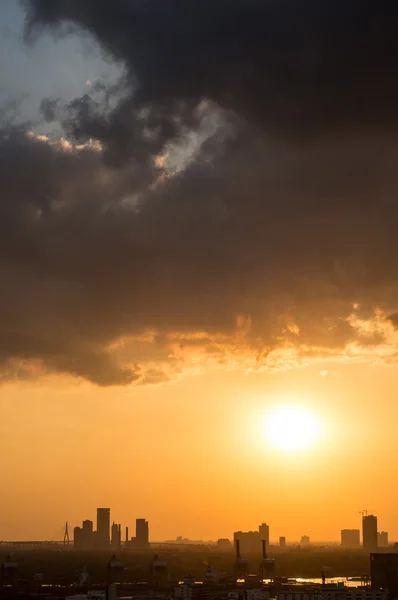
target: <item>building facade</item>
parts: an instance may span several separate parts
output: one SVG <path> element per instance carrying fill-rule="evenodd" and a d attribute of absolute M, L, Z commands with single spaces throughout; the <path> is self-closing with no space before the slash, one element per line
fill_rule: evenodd
<path fill-rule="evenodd" d="M 360 530 L 356 529 L 342 529 L 341 532 L 341 546 L 345 548 L 360 548 Z"/>
<path fill-rule="evenodd" d="M 346 587 L 343 589 L 327 590 L 321 590 L 320 595 L 320 600 L 388 600 L 388 590 L 373 590 L 367 589 L 367 590 L 356 588 L 350 588 Z"/>
<path fill-rule="evenodd" d="M 261 554 L 262 548 L 261 542 L 260 535 L 258 531 L 238 531 L 234 533 L 234 542 L 239 541 L 240 545 L 240 550 L 242 554 L 247 554 L 256 553 Z"/>
<path fill-rule="evenodd" d="M 314 589 L 310 588 L 312 589 L 288 590 L 283 591 L 277 593 L 277 600 L 320 600 L 320 594 L 318 589 Z"/>
<path fill-rule="evenodd" d="M 206 586 L 190 581 L 183 581 L 185 582 L 179 585 L 174 588 L 174 596 L 175 600 L 210 600 L 210 594 L 208 589 Z"/>
<path fill-rule="evenodd" d="M 337 586 L 326 586 L 326 588 L 322 588 L 306 590 L 307 589 L 297 590 L 285 591 L 277 593 L 277 600 L 388 600 L 389 597 L 387 589 L 380 589 L 376 590 L 356 588 L 351 588 L 339 585 Z"/>
<path fill-rule="evenodd" d="M 388 539 L 388 532 L 383 531 L 378 533 L 378 547 L 388 547 L 389 544 Z"/>
<path fill-rule="evenodd" d="M 392 598 L 398 597 L 398 553 L 371 553 L 370 558 L 371 585 L 373 590 L 385 589 L 389 590 Z"/>
<path fill-rule="evenodd" d="M 104 548 L 109 547 L 110 543 L 110 508 L 97 508 L 97 543 L 99 548 Z"/>
<path fill-rule="evenodd" d="M 121 545 L 121 525 L 119 524 L 113 523 L 111 529 L 111 544 L 112 548 L 116 549 L 120 549 Z"/>
<path fill-rule="evenodd" d="M 247 588 L 244 590 L 234 590 L 228 592 L 228 600 L 270 600 L 270 592 L 268 589 L 258 588 Z"/>
<path fill-rule="evenodd" d="M 270 543 L 269 525 L 263 522 L 259 527 L 259 534 L 260 540 L 264 540 L 266 542 L 266 546 L 268 547 Z"/>
<path fill-rule="evenodd" d="M 363 546 L 364 550 L 371 552 L 376 550 L 378 545 L 377 526 L 377 517 L 373 515 L 364 515 L 362 520 Z"/>
<path fill-rule="evenodd" d="M 149 526 L 148 522 L 144 519 L 136 519 L 136 539 L 135 544 L 138 549 L 145 549 L 149 547 Z"/>

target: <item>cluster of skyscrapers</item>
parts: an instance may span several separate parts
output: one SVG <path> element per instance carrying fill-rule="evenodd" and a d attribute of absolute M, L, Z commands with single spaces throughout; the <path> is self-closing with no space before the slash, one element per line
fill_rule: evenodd
<path fill-rule="evenodd" d="M 92 549 L 108 549 L 106 548 L 120 549 L 122 542 L 122 534 L 121 525 L 113 522 L 111 526 L 110 508 L 97 508 L 97 527 L 94 531 L 94 523 L 90 520 L 84 520 L 81 527 L 74 527 L 74 548 L 85 550 Z M 136 536 L 129 539 L 128 528 L 126 526 L 124 546 L 142 550 L 149 548 L 149 523 L 144 519 L 136 519 Z"/>
<path fill-rule="evenodd" d="M 368 552 L 374 552 L 379 548 L 387 548 L 389 545 L 388 533 L 385 531 L 378 532 L 378 527 L 377 516 L 365 514 L 365 510 L 362 515 L 362 548 Z M 266 523 L 262 523 L 259 527 L 257 531 L 238 531 L 234 532 L 233 537 L 234 543 L 239 542 L 242 553 L 255 553 L 259 551 L 262 541 L 265 541 L 267 548 L 270 543 L 270 528 Z M 341 546 L 348 549 L 359 549 L 361 546 L 361 533 L 359 529 L 343 529 L 341 532 Z M 310 546 L 310 538 L 306 535 L 302 535 L 299 546 L 304 548 Z M 220 539 L 217 544 L 220 549 L 227 549 L 227 544 L 230 540 Z M 279 538 L 279 546 L 282 548 L 286 547 L 286 537 L 283 536 Z"/>
<path fill-rule="evenodd" d="M 377 516 L 369 515 L 362 515 L 362 545 L 363 549 L 370 552 L 374 552 L 377 548 L 388 547 L 389 543 L 388 538 L 388 533 L 384 531 L 378 532 Z M 361 547 L 360 533 L 360 529 L 343 529 L 341 532 L 341 543 L 342 547 L 354 549 Z"/>
<path fill-rule="evenodd" d="M 259 525 L 258 531 L 238 531 L 233 533 L 234 543 L 238 540 L 240 544 L 240 548 L 243 553 L 254 553 L 260 551 L 262 541 L 265 541 L 267 548 L 269 545 L 270 538 L 269 527 L 265 522 Z"/>
<path fill-rule="evenodd" d="M 110 508 L 97 508 L 97 527 L 94 531 L 94 523 L 90 520 L 83 521 L 82 526 L 74 528 L 74 547 L 78 549 L 101 549 L 110 548 L 119 549 L 122 544 L 122 534 L 121 525 L 113 522 L 111 526 Z M 384 531 L 378 532 L 377 516 L 363 514 L 362 519 L 362 548 L 369 552 L 374 552 L 379 548 L 385 548 L 389 546 L 388 533 Z M 233 537 L 235 545 L 238 540 L 242 553 L 257 553 L 260 549 L 263 541 L 268 548 L 270 542 L 270 527 L 265 523 L 261 523 L 256 531 L 235 531 Z M 123 545 L 132 549 L 143 550 L 149 548 L 149 528 L 148 521 L 141 519 L 136 519 L 136 536 L 129 538 L 128 527 L 126 527 Z M 341 546 L 350 549 L 361 548 L 360 529 L 342 529 L 341 534 Z M 220 549 L 230 547 L 230 540 L 220 539 L 217 544 Z M 303 547 L 310 546 L 310 537 L 303 535 L 299 544 Z M 282 536 L 279 540 L 279 544 L 282 548 L 286 546 L 286 537 Z"/>
<path fill-rule="evenodd" d="M 268 548 L 270 544 L 270 529 L 268 524 L 263 523 L 259 526 L 258 531 L 236 531 L 233 535 L 234 545 L 238 540 L 243 553 L 257 553 L 261 547 L 263 540 Z M 300 542 L 300 546 L 304 548 L 310 546 L 310 538 L 306 535 L 302 535 Z M 221 539 L 216 543 L 220 549 L 227 549 L 226 541 L 230 545 L 229 540 Z M 280 548 L 286 548 L 287 545 L 286 536 L 279 536 L 279 544 Z"/>

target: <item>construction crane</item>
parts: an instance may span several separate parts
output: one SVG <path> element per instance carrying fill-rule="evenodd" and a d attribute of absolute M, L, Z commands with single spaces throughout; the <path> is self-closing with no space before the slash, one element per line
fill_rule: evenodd
<path fill-rule="evenodd" d="M 264 582 L 264 580 L 269 580 L 274 581 L 275 575 L 275 563 L 274 559 L 267 557 L 267 551 L 266 540 L 262 540 L 262 561 L 259 568 L 261 582 Z"/>
<path fill-rule="evenodd" d="M 236 539 L 235 542 L 236 551 L 235 572 L 235 581 L 240 580 L 246 581 L 248 576 L 248 572 L 249 564 L 247 559 L 242 559 L 240 552 L 240 540 Z"/>
<path fill-rule="evenodd" d="M 363 515 L 362 516 L 362 517 L 367 516 L 368 512 L 367 510 L 362 510 L 358 512 L 360 513 L 359 514 Z"/>
<path fill-rule="evenodd" d="M 153 584 L 157 587 L 162 587 L 166 582 L 168 578 L 167 562 L 160 560 L 158 555 L 156 554 L 150 564 L 150 579 Z"/>

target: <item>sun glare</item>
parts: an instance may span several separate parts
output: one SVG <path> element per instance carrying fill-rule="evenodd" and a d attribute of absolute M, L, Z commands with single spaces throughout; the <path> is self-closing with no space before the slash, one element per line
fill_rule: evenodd
<path fill-rule="evenodd" d="M 267 443 L 273 448 L 285 451 L 296 452 L 308 449 L 312 447 L 320 436 L 321 430 L 321 426 L 315 414 L 301 405 L 280 405 L 274 407 L 266 417 L 265 424 L 265 434 Z"/>

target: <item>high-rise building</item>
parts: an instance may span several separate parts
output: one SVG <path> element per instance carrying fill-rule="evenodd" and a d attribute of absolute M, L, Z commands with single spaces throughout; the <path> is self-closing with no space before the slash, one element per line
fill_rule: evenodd
<path fill-rule="evenodd" d="M 354 529 L 342 529 L 341 532 L 341 546 L 345 548 L 360 548 L 360 530 Z"/>
<path fill-rule="evenodd" d="M 261 540 L 259 531 L 249 531 L 245 532 L 241 531 L 234 532 L 233 534 L 235 545 L 237 540 L 240 544 L 240 550 L 242 553 L 242 555 L 249 553 L 261 553 Z"/>
<path fill-rule="evenodd" d="M 93 521 L 89 520 L 85 520 L 82 525 L 83 531 L 84 531 L 88 534 L 92 534 L 93 532 Z"/>
<path fill-rule="evenodd" d="M 389 544 L 388 539 L 388 532 L 382 531 L 383 532 L 378 532 L 377 536 L 378 538 L 378 547 L 388 547 Z"/>
<path fill-rule="evenodd" d="M 270 540 L 269 529 L 269 525 L 263 522 L 259 527 L 259 532 L 260 538 L 261 540 L 265 540 L 267 548 L 269 545 Z"/>
<path fill-rule="evenodd" d="M 95 535 L 94 537 L 93 526 L 93 522 L 90 520 L 84 520 L 82 526 L 82 544 L 85 550 L 86 549 L 90 549 L 94 547 Z"/>
<path fill-rule="evenodd" d="M 82 550 L 92 549 L 95 544 L 95 533 L 93 530 L 93 522 L 88 520 L 83 521 L 82 527 L 74 527 L 74 548 Z"/>
<path fill-rule="evenodd" d="M 378 540 L 377 537 L 377 517 L 373 515 L 364 515 L 362 519 L 363 546 L 364 549 L 371 552 L 377 549 Z"/>
<path fill-rule="evenodd" d="M 149 526 L 148 522 L 144 519 L 136 519 L 136 544 L 137 548 L 143 549 L 148 548 L 149 544 Z"/>
<path fill-rule="evenodd" d="M 371 586 L 375 590 L 382 588 L 388 589 L 390 593 L 390 598 L 397 598 L 398 594 L 398 553 L 371 553 L 370 558 Z"/>
<path fill-rule="evenodd" d="M 310 544 L 310 537 L 306 535 L 305 535 L 301 537 L 301 540 L 300 545 L 303 547 L 308 547 Z"/>
<path fill-rule="evenodd" d="M 111 546 L 115 549 L 119 549 L 121 545 L 121 525 L 117 524 L 113 522 L 111 529 Z"/>
<path fill-rule="evenodd" d="M 279 539 L 279 545 L 281 548 L 285 548 L 286 546 L 286 538 L 285 536 L 281 536 Z"/>
<path fill-rule="evenodd" d="M 83 548 L 83 532 L 82 528 L 78 527 L 74 527 L 74 535 L 73 539 L 74 549 L 79 550 Z"/>
<path fill-rule="evenodd" d="M 107 548 L 110 544 L 110 508 L 97 508 L 97 543 L 100 548 Z"/>

